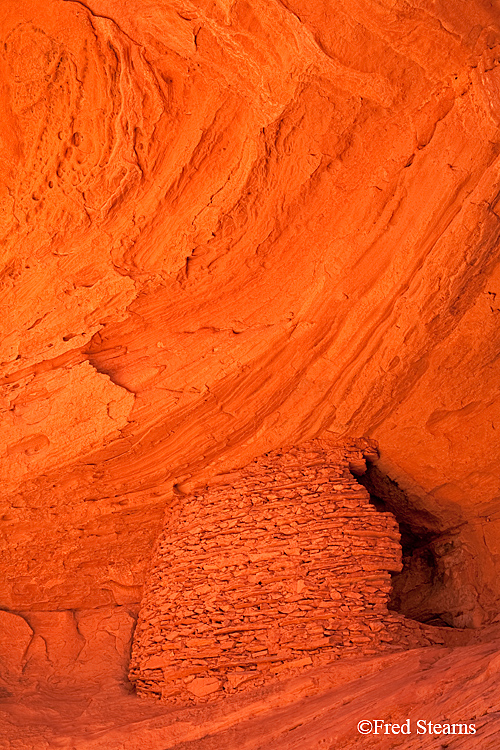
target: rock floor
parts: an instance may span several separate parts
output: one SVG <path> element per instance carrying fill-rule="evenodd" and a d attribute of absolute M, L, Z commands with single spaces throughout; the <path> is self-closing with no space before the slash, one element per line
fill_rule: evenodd
<path fill-rule="evenodd" d="M 449 631 L 450 640 L 462 640 L 464 645 L 437 646 L 369 658 L 336 662 L 321 668 L 314 668 L 299 677 L 273 683 L 258 691 L 197 708 L 168 707 L 136 697 L 122 680 L 121 675 L 104 670 L 99 677 L 71 687 L 40 682 L 12 689 L 12 695 L 0 701 L 0 747 L 4 750 L 47 750 L 54 748 L 69 750 L 213 750 L 348 750 L 354 748 L 388 748 L 403 747 L 407 750 L 425 750 L 429 748 L 497 750 L 500 727 L 500 627 L 496 625 L 482 632 Z M 358 721 L 379 719 L 400 724 L 410 718 L 412 734 L 406 737 L 390 735 L 360 735 L 356 729 Z M 425 721 L 476 724 L 476 735 L 445 735 L 416 734 L 418 720 Z"/>

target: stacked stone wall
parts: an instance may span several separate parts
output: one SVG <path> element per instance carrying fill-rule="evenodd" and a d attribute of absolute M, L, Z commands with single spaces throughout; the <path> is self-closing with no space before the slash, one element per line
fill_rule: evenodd
<path fill-rule="evenodd" d="M 339 446 L 316 440 L 293 449 L 266 454 L 239 472 L 221 478 L 203 492 L 179 498 L 169 510 L 145 590 L 133 646 L 130 675 L 139 693 L 172 701 L 203 700 L 261 684 L 275 676 L 291 674 L 308 666 L 347 656 L 367 655 L 421 643 L 419 627 L 386 610 L 391 584 L 390 572 L 402 569 L 398 527 L 391 514 L 378 512 L 370 503 L 368 493 L 353 477 L 348 466 L 362 464 L 366 440 Z"/>

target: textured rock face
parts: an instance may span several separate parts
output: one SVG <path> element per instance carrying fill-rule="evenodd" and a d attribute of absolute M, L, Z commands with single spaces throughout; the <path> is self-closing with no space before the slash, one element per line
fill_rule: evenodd
<path fill-rule="evenodd" d="M 274 677 L 342 658 L 408 648 L 427 643 L 417 624 L 388 613 L 386 606 L 391 587 L 390 571 L 401 571 L 400 534 L 390 513 L 378 513 L 370 503 L 368 493 L 352 478 L 348 466 L 363 463 L 363 441 L 340 445 L 316 440 L 285 451 L 269 452 L 239 472 L 220 478 L 214 488 L 178 500 L 167 512 L 165 528 L 159 540 L 139 616 L 129 674 L 140 694 L 181 701 L 215 699 L 249 687 L 261 686 Z"/>
<path fill-rule="evenodd" d="M 32 654 L 33 676 L 47 664 L 45 631 L 68 657 L 53 674 L 67 674 L 82 644 L 74 625 L 82 613 L 99 633 L 98 612 L 135 610 L 165 508 L 177 490 L 186 493 L 220 472 L 239 469 L 261 453 L 321 436 L 367 435 L 379 443 L 379 475 L 396 483 L 405 522 L 430 543 L 428 550 L 414 549 L 398 590 L 412 615 L 438 613 L 447 623 L 470 627 L 493 621 L 498 612 L 500 570 L 498 349 L 500 344 L 499 193 L 500 32 L 498 0 L 148 0 L 2 0 L 0 7 L 0 415 L 0 533 L 0 614 L 8 650 L 3 663 L 10 680 L 22 679 Z M 462 661 L 478 692 L 465 703 L 452 695 L 447 705 L 493 711 L 492 703 L 477 697 L 499 666 L 484 647 L 480 654 L 487 675 L 476 673 L 473 654 Z M 433 581 L 420 567 L 427 553 L 437 558 Z M 184 740 L 173 729 L 161 750 Z M 36 730 L 28 730 L 24 744 L 39 747 Z M 435 669 L 445 685 L 453 665 Z M 122 651 L 113 668 L 124 673 L 126 659 Z M 186 741 L 201 736 L 191 726 Z M 113 641 L 115 626 L 102 626 Z"/>
<path fill-rule="evenodd" d="M 98 609 L 74 611 L 33 611 L 16 614 L 0 611 L 0 698 L 11 698 L 7 705 L 20 705 L 23 701 L 23 696 L 39 692 L 46 693 L 50 705 L 50 691 L 60 692 L 61 698 L 55 698 L 56 704 L 67 693 L 68 697 L 89 691 L 99 685 L 104 694 L 122 692 L 129 658 L 132 632 L 135 625 L 136 611 L 132 608 L 112 606 Z"/>
<path fill-rule="evenodd" d="M 310 2 L 153 3 L 106 0 L 41 2 L 4 0 L 1 11 L 2 157 L 2 410 L 3 522 L 8 546 L 2 560 L 1 603 L 8 608 L 87 606 L 139 600 L 146 564 L 172 484 L 244 464 L 264 451 L 330 431 L 374 436 L 380 444 L 382 465 L 411 495 L 413 504 L 433 512 L 439 530 L 462 528 L 463 565 L 475 569 L 469 582 L 478 606 L 469 621 L 492 617 L 498 581 L 498 324 L 498 117 L 500 98 L 498 12 L 489 2 L 458 3 Z"/>

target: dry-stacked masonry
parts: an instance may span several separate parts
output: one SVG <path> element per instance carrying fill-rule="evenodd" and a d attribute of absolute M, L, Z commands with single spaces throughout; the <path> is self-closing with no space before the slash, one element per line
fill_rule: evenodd
<path fill-rule="evenodd" d="M 138 692 L 172 700 L 198 699 L 261 684 L 272 676 L 348 655 L 373 654 L 388 648 L 399 648 L 418 643 L 420 627 L 386 611 L 390 584 L 390 572 L 401 570 L 401 551 L 397 525 L 391 514 L 376 512 L 365 489 L 356 482 L 349 470 L 349 464 L 360 464 L 365 440 L 337 447 L 319 440 L 288 450 L 269 453 L 199 494 L 182 497 L 171 509 L 157 547 L 136 630 L 130 672 Z"/>

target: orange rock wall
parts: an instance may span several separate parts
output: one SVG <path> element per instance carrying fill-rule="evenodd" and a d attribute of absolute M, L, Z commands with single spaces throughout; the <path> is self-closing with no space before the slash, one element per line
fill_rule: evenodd
<path fill-rule="evenodd" d="M 18 679 L 23 702 L 6 697 L 0 733 L 13 748 L 47 745 L 142 750 L 148 743 L 163 750 L 188 741 L 204 746 L 286 747 L 294 735 L 301 749 L 323 744 L 352 748 L 353 716 L 372 709 L 405 720 L 404 692 L 416 721 L 424 704 L 440 704 L 444 712 L 479 718 L 481 750 L 497 747 L 498 644 L 445 654 L 402 654 L 372 678 L 375 662 L 366 666 L 362 696 L 348 662 L 343 686 L 333 695 L 330 671 L 309 680 L 310 703 L 298 736 L 295 686 L 276 699 L 278 715 L 231 732 L 243 715 L 174 714 L 169 705 L 161 728 L 129 694 L 110 701 L 107 681 L 123 683 L 130 631 L 166 505 L 222 472 L 237 470 L 265 452 L 320 436 L 368 435 L 380 445 L 379 471 L 402 487 L 406 512 L 433 536 L 440 561 L 438 579 L 413 590 L 419 567 L 403 583 L 412 609 L 444 614 L 457 626 L 476 626 L 496 620 L 500 595 L 499 429 L 500 25 L 496 0 L 53 0 L 1 0 L 0 15 L 0 601 L 2 697 Z M 263 709 L 257 700 L 244 715 L 252 717 Z M 328 693 L 316 701 L 320 683 Z"/>
<path fill-rule="evenodd" d="M 308 665 L 320 665 L 341 657 L 365 655 L 427 643 L 419 626 L 386 611 L 391 585 L 389 571 L 401 570 L 400 534 L 391 513 L 378 513 L 369 502 L 369 494 L 351 476 L 348 464 L 363 462 L 362 442 L 336 446 L 324 441 L 314 441 L 289 450 L 270 452 L 203 492 L 177 499 L 167 513 L 164 529 L 157 546 L 136 629 L 129 676 L 141 695 L 152 695 L 167 700 L 199 700 L 231 693 L 243 687 L 257 687 L 276 675 L 287 675 Z"/>
<path fill-rule="evenodd" d="M 463 568 L 474 569 L 470 583 L 479 621 L 493 617 L 497 607 L 500 562 L 497 457 L 500 451 L 498 398 L 499 192 L 500 31 L 497 6 L 483 0 L 390 0 L 241 0 L 181 3 L 164 0 L 2 1 L 0 11 L 0 87 L 3 105 L 0 126 L 0 326 L 2 533 L 0 604 L 10 609 L 86 607 L 138 601 L 151 550 L 174 483 L 195 482 L 244 464 L 266 451 L 332 431 L 337 435 L 372 435 L 380 445 L 381 465 L 411 493 L 413 504 L 430 509 L 443 529 L 463 529 Z"/>

